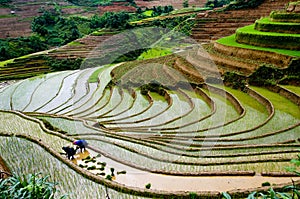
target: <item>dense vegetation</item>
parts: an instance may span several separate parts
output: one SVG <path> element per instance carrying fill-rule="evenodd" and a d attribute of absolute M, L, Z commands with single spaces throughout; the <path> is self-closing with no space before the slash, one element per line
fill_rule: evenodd
<path fill-rule="evenodd" d="M 213 7 L 211 8 L 221 7 L 224 5 L 228 5 L 228 7 L 226 9 L 230 10 L 235 9 L 250 8 L 254 8 L 261 4 L 265 0 L 207 0 L 206 4 L 204 5 L 207 7 Z"/>
<path fill-rule="evenodd" d="M 12 38 L 6 39 L 0 39 L 0 61 L 9 59 L 36 52 L 41 51 L 47 49 L 47 45 L 45 43 L 40 37 L 36 35 L 33 35 L 29 37 Z"/>
<path fill-rule="evenodd" d="M 62 17 L 59 11 L 53 10 L 49 11 L 44 11 L 44 13 L 40 16 L 35 18 L 32 23 L 32 31 L 37 33 L 40 37 L 44 39 L 47 44 L 51 46 L 59 46 L 70 42 L 80 37 L 81 35 L 78 28 L 76 22 L 75 24 L 75 20 Z"/>
<path fill-rule="evenodd" d="M 54 196 L 58 191 L 56 188 L 57 182 L 49 182 L 48 180 L 49 176 L 44 176 L 46 177 L 41 176 L 41 174 L 31 174 L 20 176 L 18 174 L 14 173 L 13 175 L 6 179 L 0 179 L 0 198 L 11 199 L 15 199 L 26 198 L 30 199 L 39 198 L 51 199 L 58 198 Z M 62 199 L 66 198 L 66 195 L 60 197 L 60 199 Z"/>
<path fill-rule="evenodd" d="M 11 2 L 11 0 L 0 0 L 0 5 L 6 5 L 6 4 Z"/>

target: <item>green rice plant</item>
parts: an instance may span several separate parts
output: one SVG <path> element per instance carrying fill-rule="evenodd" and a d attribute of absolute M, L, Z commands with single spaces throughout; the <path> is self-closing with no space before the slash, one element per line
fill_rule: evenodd
<path fill-rule="evenodd" d="M 282 33 L 266 32 L 262 32 L 254 29 L 254 25 L 249 25 L 251 26 L 246 26 L 242 28 L 237 29 L 236 32 L 236 38 L 235 38 L 238 43 L 242 43 L 251 45 L 264 47 L 279 48 L 293 50 L 299 50 L 300 48 L 299 44 L 300 42 L 300 38 L 299 34 Z"/>
<path fill-rule="evenodd" d="M 0 112 L 0 117 L 2 122 L 0 124 L 0 132 L 15 133 L 15 134 L 24 135 L 30 135 L 35 137 L 43 141 L 48 143 L 51 148 L 57 150 L 57 152 L 61 152 L 61 147 L 66 145 L 70 143 L 69 142 L 54 135 L 52 135 L 43 131 L 38 123 L 25 119 L 24 118 L 12 113 L 6 113 Z"/>
<path fill-rule="evenodd" d="M 289 23 L 272 21 L 270 18 L 266 17 L 261 19 L 260 19 L 255 22 L 255 29 L 261 31 L 266 32 L 270 32 L 287 33 L 300 33 L 300 27 L 299 23 Z"/>
<path fill-rule="evenodd" d="M 282 87 L 286 88 L 286 89 L 291 91 L 300 96 L 300 87 L 298 86 L 286 85 L 282 85 Z"/>
<path fill-rule="evenodd" d="M 138 60 L 142 60 L 155 58 L 164 56 L 172 54 L 172 50 L 171 49 L 155 48 L 151 48 L 151 49 L 141 54 L 138 58 Z"/>
<path fill-rule="evenodd" d="M 19 176 L 25 173 L 35 173 L 41 171 L 45 171 L 45 168 L 47 168 L 47 172 L 42 172 L 46 175 L 50 175 L 49 179 L 50 181 L 59 182 L 56 188 L 62 192 L 60 193 L 67 193 L 70 198 L 86 198 L 105 198 L 108 193 L 111 198 L 130 199 L 140 199 L 145 198 L 128 194 L 121 193 L 107 187 L 107 192 L 105 187 L 90 180 L 75 172 L 62 162 L 52 156 L 48 153 L 41 147 L 26 140 L 14 137 L 0 137 L 0 150 L 6 152 L 0 155 L 6 160 L 7 164 L 12 172 L 16 172 Z M 78 189 L 76 188 L 81 187 Z"/>
<path fill-rule="evenodd" d="M 229 36 L 221 38 L 222 39 L 217 40 L 218 43 L 229 46 L 254 50 L 265 51 L 273 52 L 285 55 L 294 56 L 300 56 L 300 54 L 298 50 L 292 50 L 276 48 L 264 47 L 256 46 L 247 44 L 239 43 L 236 40 L 236 34 Z"/>
<path fill-rule="evenodd" d="M 271 101 L 274 106 L 276 110 L 279 110 L 291 115 L 292 116 L 298 119 L 300 119 L 300 110 L 296 107 L 298 106 L 286 98 L 278 94 L 268 90 L 264 88 L 254 87 L 250 87 L 261 94 Z"/>

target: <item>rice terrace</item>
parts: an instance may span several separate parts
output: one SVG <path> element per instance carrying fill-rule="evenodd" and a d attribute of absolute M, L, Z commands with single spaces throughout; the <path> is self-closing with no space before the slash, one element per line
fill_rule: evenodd
<path fill-rule="evenodd" d="M 300 198 L 300 1 L 291 0 L 84 0 L 0 0 L 0 199 L 35 198 L 105 199 L 140 198 Z"/>

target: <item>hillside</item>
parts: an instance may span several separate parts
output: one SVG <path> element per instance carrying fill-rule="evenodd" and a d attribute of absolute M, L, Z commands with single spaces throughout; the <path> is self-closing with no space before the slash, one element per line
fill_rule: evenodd
<path fill-rule="evenodd" d="M 133 12 L 137 9 L 129 5 L 125 2 L 116 2 L 111 5 L 107 6 L 92 7 L 80 6 L 76 6 L 63 0 L 54 0 L 49 3 L 49 1 L 43 0 L 36 1 L 32 0 L 25 1 L 23 0 L 16 0 L 9 4 L 9 7 L 0 7 L 0 38 L 27 36 L 31 34 L 31 23 L 32 19 L 36 16 L 41 15 L 43 9 L 47 9 L 52 8 L 56 6 L 61 8 L 64 16 L 75 15 L 85 16 L 89 16 L 93 15 L 97 13 L 102 14 L 105 12 L 113 12 L 125 10 L 126 11 Z M 177 1 L 168 0 L 168 1 L 159 0 L 155 1 L 150 1 L 136 0 L 137 6 L 144 7 L 152 8 L 153 6 L 157 6 L 172 5 L 176 8 L 182 8 L 182 4 L 183 0 Z M 190 0 L 189 3 L 190 6 L 196 6 L 203 7 L 206 1 L 207 0 Z M 10 14 L 12 10 L 16 14 Z"/>
<path fill-rule="evenodd" d="M 96 8 L 89 8 L 73 6 L 73 5 L 62 0 L 56 0 L 49 2 L 50 1 L 42 0 L 37 1 L 31 0 L 26 1 L 22 0 L 16 0 L 10 3 L 8 8 L 6 7 L 0 7 L 0 38 L 14 37 L 27 36 L 31 34 L 31 22 L 35 16 L 41 15 L 44 9 L 54 8 L 55 6 L 59 6 L 65 16 L 76 14 L 83 16 L 89 16 L 94 14 L 98 12 Z M 11 11 L 14 11 L 14 14 L 11 14 Z"/>
<path fill-rule="evenodd" d="M 211 40 L 215 40 L 228 35 L 234 34 L 236 29 L 243 26 L 252 24 L 259 18 L 264 16 L 268 16 L 271 11 L 274 10 L 284 9 L 285 5 L 291 0 L 265 0 L 261 5 L 256 8 L 249 9 L 233 10 L 223 12 L 213 11 L 208 11 L 204 13 L 198 14 L 196 19 L 197 23 L 196 23 L 192 33 L 192 37 L 197 41 L 201 43 L 204 42 L 210 42 Z"/>
<path fill-rule="evenodd" d="M 299 85 L 299 71 L 300 45 L 299 22 L 300 16 L 298 13 L 299 5 L 296 6 L 292 3 L 290 3 L 285 9 L 275 10 L 270 13 L 269 16 L 256 20 L 254 24 L 238 28 L 233 35 L 221 38 L 211 44 L 205 45 L 206 49 L 210 54 L 211 59 L 216 63 L 223 73 L 228 72 L 234 72 L 244 76 L 250 79 L 250 83 L 262 85 L 289 84 Z M 294 6 L 294 10 L 289 8 Z"/>
<path fill-rule="evenodd" d="M 57 188 L 71 198 L 121 199 L 174 198 L 190 199 L 195 198 L 224 198 L 223 192 L 227 192 L 234 198 L 272 198 L 267 195 L 290 198 L 299 193 L 299 173 L 292 172 L 286 167 L 299 166 L 300 128 L 300 69 L 300 15 L 292 12 L 300 9 L 295 3 L 293 11 L 284 10 L 284 0 L 267 0 L 257 8 L 222 12 L 210 11 L 197 15 L 197 24 L 193 31 L 193 36 L 198 42 L 176 31 L 194 21 L 194 14 L 182 18 L 162 19 L 135 25 L 142 28 L 122 29 L 102 27 L 90 34 L 59 47 L 5 61 L 0 64 L 0 170 L 25 174 L 41 171 L 45 171 L 58 183 Z M 88 143 L 86 149 L 73 154 L 74 158 L 65 150 L 65 146 L 73 148 L 75 141 L 83 139 Z M 65 15 L 73 9 L 75 13 L 91 14 L 104 8 L 79 8 L 65 4 Z M 104 9 L 131 8 L 121 3 L 116 3 Z M 180 7 L 182 2 L 167 0 L 174 5 Z M 163 1 L 136 1 L 140 3 L 158 3 Z M 19 81 L 5 82 L 9 79 L 23 79 Z M 190 4 L 203 2 L 190 0 Z M 281 189 L 288 184 L 290 189 Z M 31 1 L 32 5 L 41 6 Z"/>

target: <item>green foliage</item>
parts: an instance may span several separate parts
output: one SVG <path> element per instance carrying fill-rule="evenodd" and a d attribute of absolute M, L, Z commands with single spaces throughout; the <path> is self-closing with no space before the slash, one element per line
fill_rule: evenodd
<path fill-rule="evenodd" d="M 112 176 L 111 175 L 107 175 L 106 178 L 108 180 L 112 180 Z"/>
<path fill-rule="evenodd" d="M 295 50 L 299 50 L 300 48 L 300 35 L 298 34 L 277 33 L 275 32 L 264 32 L 258 31 L 254 29 L 254 25 L 249 25 L 251 26 L 246 26 L 242 28 L 237 29 L 236 34 L 236 41 L 240 43 L 242 43 L 259 46 L 266 47 L 278 48 Z"/>
<path fill-rule="evenodd" d="M 265 182 L 261 184 L 263 185 L 261 186 L 271 186 L 270 182 Z"/>
<path fill-rule="evenodd" d="M 300 13 L 289 13 L 281 11 L 272 11 L 270 15 L 270 17 L 273 21 L 290 22 L 299 22 L 300 20 Z"/>
<path fill-rule="evenodd" d="M 242 48 L 250 49 L 255 50 L 259 50 L 264 51 L 273 52 L 277 53 L 291 56 L 295 56 L 299 57 L 300 56 L 300 52 L 296 50 L 281 49 L 277 48 L 273 48 L 265 47 L 255 46 L 247 44 L 243 44 L 236 42 L 235 37 L 235 35 L 231 35 L 231 36 L 220 38 L 222 39 L 217 40 L 218 43 L 225 45 Z"/>
<path fill-rule="evenodd" d="M 43 177 L 39 173 L 20 176 L 15 173 L 12 176 L 6 179 L 0 179 L 0 198 L 11 199 L 16 199 L 25 198 L 32 199 L 37 198 L 54 199 L 55 194 L 58 190 L 56 189 L 56 185 L 59 183 L 53 182 L 49 182 L 48 180 L 49 176 Z M 66 195 L 60 197 L 61 199 L 66 198 Z"/>
<path fill-rule="evenodd" d="M 159 83 L 155 81 L 152 82 L 148 84 L 145 84 L 140 87 L 141 91 L 141 92 L 142 95 L 146 95 L 149 91 L 158 93 L 159 95 L 163 96 L 165 93 L 165 88 Z"/>
<path fill-rule="evenodd" d="M 226 8 L 226 10 L 234 10 L 248 8 L 254 8 L 258 6 L 264 2 L 264 0 L 231 0 L 231 2 Z"/>
<path fill-rule="evenodd" d="M 0 5 L 6 5 L 8 3 L 13 2 L 10 0 L 0 0 Z"/>
<path fill-rule="evenodd" d="M 145 185 L 145 187 L 146 189 L 150 189 L 151 187 L 151 183 L 149 183 Z"/>
<path fill-rule="evenodd" d="M 298 23 L 288 23 L 276 22 L 272 21 L 268 18 L 263 18 L 261 19 L 256 21 L 255 24 L 255 30 L 257 30 L 266 32 L 270 32 L 287 33 L 300 33 L 300 24 Z"/>
<path fill-rule="evenodd" d="M 170 6 L 163 6 L 165 7 L 160 6 L 156 7 L 155 5 L 152 9 L 153 13 L 152 11 L 151 16 L 159 16 L 163 14 L 167 14 L 173 11 L 174 9 L 172 5 L 168 5 Z"/>
<path fill-rule="evenodd" d="M 233 87 L 231 88 L 243 90 L 246 88 L 246 77 L 245 77 L 241 75 L 239 75 L 234 72 L 226 72 L 224 75 L 224 83 L 228 86 Z"/>
<path fill-rule="evenodd" d="M 22 56 L 28 54 L 47 49 L 47 45 L 45 45 L 41 38 L 35 35 L 31 35 L 33 36 L 25 37 L 14 38 L 4 39 L 0 39 L 0 61 L 7 60 L 13 58 Z"/>
<path fill-rule="evenodd" d="M 72 41 L 82 36 L 76 24 L 74 19 L 70 18 L 69 19 L 65 18 L 62 17 L 60 13 L 56 10 L 52 10 L 50 11 L 44 11 L 44 12 L 41 16 L 35 17 L 33 21 L 32 22 L 32 31 L 35 32 L 45 39 L 45 43 L 46 43 L 51 46 L 58 46 L 63 45 Z"/>
<path fill-rule="evenodd" d="M 105 28 L 124 29 L 129 27 L 129 25 L 130 15 L 126 12 L 122 11 L 124 12 L 116 12 L 118 13 L 110 12 L 106 12 L 103 16 L 95 15 L 91 18 L 90 27 L 95 29 L 96 28 Z"/>
<path fill-rule="evenodd" d="M 215 8 L 219 7 L 223 7 L 221 6 L 226 5 L 230 3 L 230 0 L 207 0 L 207 3 L 206 1 L 205 7 Z"/>
<path fill-rule="evenodd" d="M 184 16 L 168 18 L 159 19 L 161 18 L 159 18 L 157 19 L 142 25 L 140 26 L 153 26 L 165 28 L 171 30 L 172 30 L 178 26 L 183 24 L 182 28 L 178 28 L 177 32 L 180 32 L 184 34 L 189 35 L 193 26 L 193 22 L 189 22 L 185 23 L 187 20 L 194 16 L 195 15 L 188 15 Z"/>
<path fill-rule="evenodd" d="M 138 58 L 138 60 L 141 60 L 155 58 L 160 57 L 172 54 L 172 51 L 168 49 L 158 48 L 152 48 L 142 53 Z"/>
<path fill-rule="evenodd" d="M 292 159 L 290 162 L 295 166 L 291 167 L 287 167 L 287 169 L 286 167 L 287 171 L 294 173 L 299 176 L 300 176 L 300 171 L 298 170 L 297 169 L 298 166 L 299 168 L 300 164 L 300 154 L 299 156 L 298 154 L 297 159 Z"/>
<path fill-rule="evenodd" d="M 74 70 L 79 69 L 83 60 L 82 58 L 70 59 L 72 58 L 62 59 L 57 59 L 49 57 L 47 57 L 43 58 L 47 61 L 47 65 L 49 66 L 51 70 L 55 71 L 70 70 Z"/>
<path fill-rule="evenodd" d="M 231 197 L 228 193 L 224 192 L 222 192 L 222 198 L 229 199 L 231 199 Z"/>
<path fill-rule="evenodd" d="M 189 194 L 189 198 L 192 199 L 196 199 L 198 197 L 197 193 L 193 192 L 190 192 Z"/>
<path fill-rule="evenodd" d="M 184 9 L 185 8 L 189 7 L 189 3 L 188 0 L 184 0 L 183 5 Z"/>
<path fill-rule="evenodd" d="M 269 66 L 263 65 L 252 74 L 249 77 L 249 83 L 253 85 L 260 86 L 276 85 L 277 81 L 282 78 L 284 77 L 284 75 L 283 71 L 277 68 L 274 68 Z"/>

